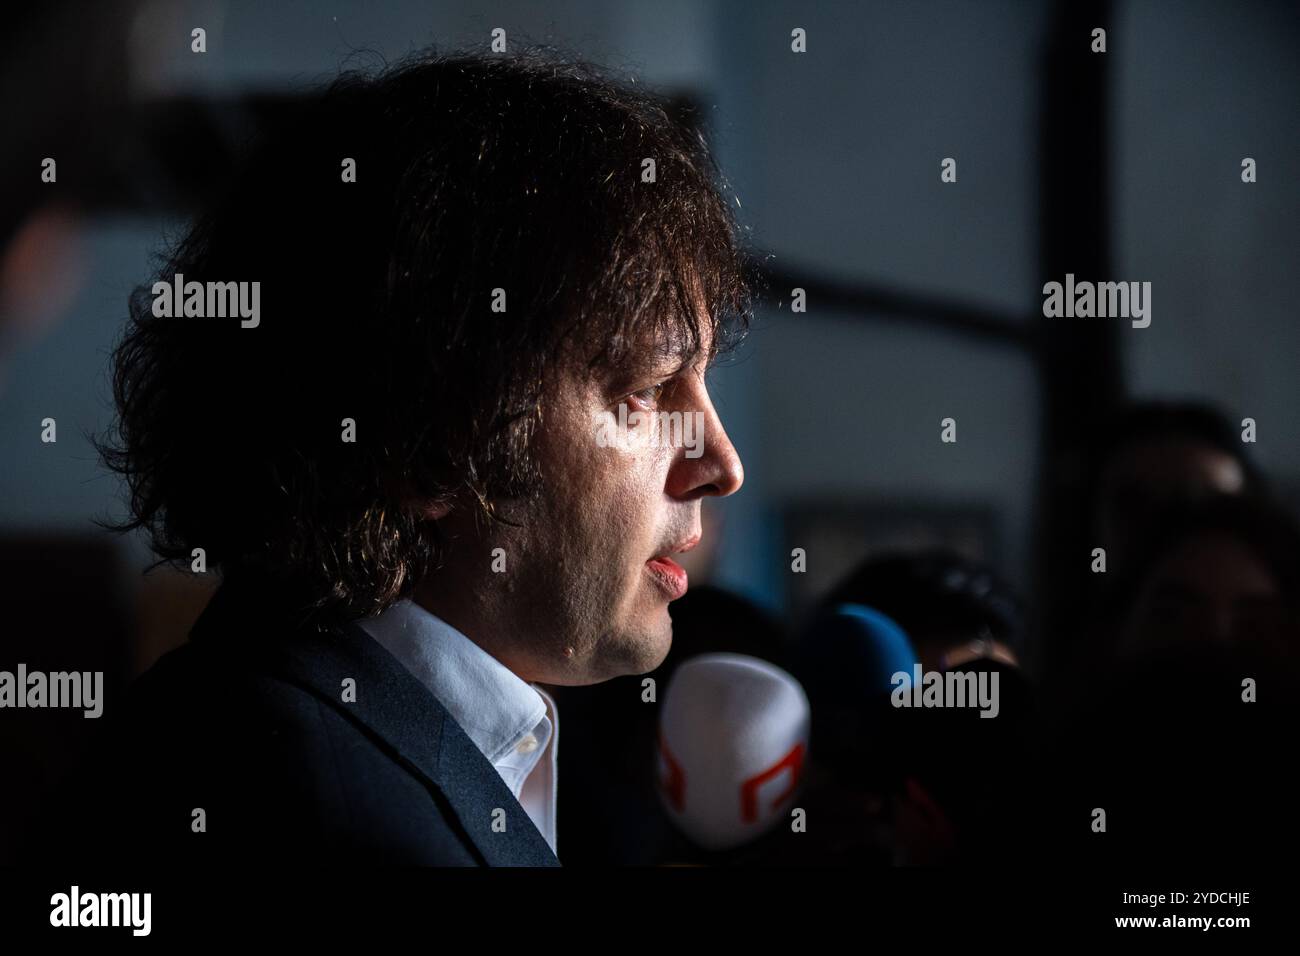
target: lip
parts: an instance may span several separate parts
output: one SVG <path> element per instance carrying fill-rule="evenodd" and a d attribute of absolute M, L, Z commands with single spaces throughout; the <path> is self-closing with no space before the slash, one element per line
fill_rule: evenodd
<path fill-rule="evenodd" d="M 687 552 L 695 548 L 700 542 L 701 538 L 701 534 L 697 533 L 671 546 L 661 557 L 665 557 L 674 554 Z"/>
<path fill-rule="evenodd" d="M 668 557 L 656 557 L 646 562 L 645 567 L 651 578 L 670 601 L 676 600 L 685 595 L 688 589 L 688 576 L 686 570 Z"/>

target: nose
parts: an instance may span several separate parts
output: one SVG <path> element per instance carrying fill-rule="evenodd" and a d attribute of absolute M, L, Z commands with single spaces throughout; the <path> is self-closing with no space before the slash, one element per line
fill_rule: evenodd
<path fill-rule="evenodd" d="M 706 392 L 701 387 L 702 399 L 696 410 L 702 414 L 700 452 L 697 457 L 689 457 L 685 448 L 679 449 L 669 474 L 666 490 L 668 494 L 681 500 L 689 500 L 706 497 L 725 497 L 734 493 L 742 486 L 744 479 L 743 464 Z"/>

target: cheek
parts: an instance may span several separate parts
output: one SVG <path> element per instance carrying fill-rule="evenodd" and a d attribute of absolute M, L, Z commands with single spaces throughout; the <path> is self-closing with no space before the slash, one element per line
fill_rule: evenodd
<path fill-rule="evenodd" d="M 630 456 L 599 448 L 599 455 L 585 455 L 579 472 L 563 491 L 566 500 L 554 528 L 559 537 L 550 553 L 563 555 L 563 563 L 574 586 L 575 601 L 604 620 L 619 619 L 631 610 L 631 603 L 643 588 L 644 564 L 662 542 L 664 522 L 660 511 L 663 499 L 661 465 L 649 455 Z M 656 490 L 653 482 L 657 476 L 661 479 Z"/>
<path fill-rule="evenodd" d="M 597 431 L 589 424 L 600 420 L 590 408 L 555 415 L 545 448 L 545 496 L 549 501 L 546 536 L 551 539 L 550 547 L 578 566 L 591 567 L 595 562 L 606 562 L 620 554 L 648 554 L 657 544 L 664 525 L 665 490 L 674 450 L 670 447 L 632 443 L 611 445 L 597 440 Z M 606 566 L 602 577 L 614 570 Z"/>
<path fill-rule="evenodd" d="M 578 502 L 601 503 L 613 510 L 621 510 L 630 514 L 658 507 L 663 496 L 674 450 L 667 446 L 639 444 L 632 440 L 622 447 L 598 444 L 595 440 L 578 440 L 571 443 L 560 458 L 561 474 L 557 472 L 557 487 Z"/>
<path fill-rule="evenodd" d="M 638 455 L 610 454 L 603 450 L 589 462 L 582 484 L 573 486 L 577 491 L 575 503 L 581 511 L 580 523 L 588 533 L 593 549 L 608 554 L 623 551 L 649 551 L 663 524 L 660 513 L 663 499 L 664 475 L 656 456 L 645 454 Z"/>

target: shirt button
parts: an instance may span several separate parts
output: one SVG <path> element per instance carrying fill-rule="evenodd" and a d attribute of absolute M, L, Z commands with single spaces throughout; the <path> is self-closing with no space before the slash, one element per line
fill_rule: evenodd
<path fill-rule="evenodd" d="M 532 752 L 538 748 L 538 741 L 535 735 L 530 733 L 523 738 L 516 748 L 518 753 L 523 754 L 527 754 Z"/>

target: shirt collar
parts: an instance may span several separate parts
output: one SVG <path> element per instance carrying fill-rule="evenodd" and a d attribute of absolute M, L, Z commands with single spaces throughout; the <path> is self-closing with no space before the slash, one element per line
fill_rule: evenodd
<path fill-rule="evenodd" d="M 539 689 L 529 684 L 456 628 L 410 599 L 400 600 L 377 618 L 369 618 L 356 622 L 410 670 L 435 696 L 494 766 L 506 761 L 525 774 L 542 757 L 552 732 L 547 700 Z M 525 740 L 530 734 L 537 739 L 537 747 Z"/>

